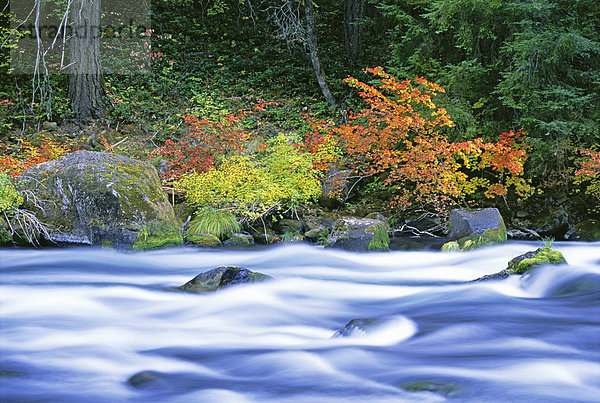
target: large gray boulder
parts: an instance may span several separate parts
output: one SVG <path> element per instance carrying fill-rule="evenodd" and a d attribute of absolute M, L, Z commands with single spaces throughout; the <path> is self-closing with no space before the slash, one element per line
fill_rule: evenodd
<path fill-rule="evenodd" d="M 20 190 L 35 195 L 35 200 L 28 197 L 24 207 L 33 211 L 40 220 L 51 227 L 49 241 L 67 244 L 96 245 L 121 248 L 148 249 L 181 244 L 180 221 L 176 218 L 172 207 L 163 191 L 156 171 L 151 164 L 107 153 L 79 151 L 58 159 L 36 165 L 24 172 L 20 184 Z"/>
<path fill-rule="evenodd" d="M 449 222 L 450 230 L 448 236 L 449 241 L 441 250 L 456 250 L 460 249 L 464 250 L 492 244 L 505 242 L 507 239 L 507 234 L 506 227 L 498 209 L 494 208 L 474 209 L 455 209 L 451 211 Z"/>
<path fill-rule="evenodd" d="M 355 218 L 340 218 L 335 222 L 334 226 L 325 246 L 329 248 L 336 248 L 353 251 L 385 251 L 389 250 L 389 237 L 388 232 L 389 226 L 383 219 L 375 218 L 365 218 L 361 219 Z"/>

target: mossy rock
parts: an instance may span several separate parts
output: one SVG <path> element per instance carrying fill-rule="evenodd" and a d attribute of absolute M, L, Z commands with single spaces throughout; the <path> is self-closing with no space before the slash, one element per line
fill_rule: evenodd
<path fill-rule="evenodd" d="M 250 247 L 254 245 L 254 239 L 252 235 L 246 234 L 233 234 L 232 236 L 223 242 L 223 246 L 234 248 L 245 248 Z"/>
<path fill-rule="evenodd" d="M 271 279 L 273 278 L 269 276 L 261 273 L 251 271 L 245 268 L 238 266 L 220 266 L 198 275 L 194 278 L 178 288 L 182 291 L 200 293 L 214 291 L 221 288 L 239 284 L 259 282 Z"/>
<path fill-rule="evenodd" d="M 49 241 L 66 244 L 106 245 L 109 240 L 114 248 L 128 248 L 145 249 L 181 244 L 180 228 L 182 224 L 175 216 L 172 206 L 163 190 L 156 169 L 149 163 L 107 153 L 79 151 L 58 159 L 36 165 L 24 172 L 18 185 L 20 191 L 29 191 L 37 197 L 38 202 L 27 199 L 22 207 L 33 211 L 38 219 L 50 226 Z"/>
<path fill-rule="evenodd" d="M 137 234 L 136 240 L 133 245 L 133 250 L 149 250 L 168 247 L 182 246 L 183 242 L 179 228 L 170 226 L 163 224 L 154 224 L 143 227 Z"/>
<path fill-rule="evenodd" d="M 338 248 L 353 251 L 388 251 L 390 242 L 388 233 L 389 225 L 384 221 L 377 219 L 340 218 L 335 223 L 325 246 L 332 248 Z"/>
<path fill-rule="evenodd" d="M 555 265 L 567 263 L 561 252 L 553 250 L 549 248 L 539 248 L 535 251 L 529 252 L 525 254 L 515 257 L 508 263 L 507 272 L 510 274 L 523 274 L 535 267 L 549 264 L 553 264 Z"/>
<path fill-rule="evenodd" d="M 222 246 L 222 243 L 219 238 L 211 234 L 186 234 L 185 239 L 186 243 L 193 244 L 191 245 L 202 247 L 213 248 Z"/>
<path fill-rule="evenodd" d="M 304 238 L 309 242 L 319 244 L 325 244 L 330 233 L 329 229 L 322 227 L 314 228 L 304 233 Z"/>
<path fill-rule="evenodd" d="M 450 231 L 449 235 L 450 241 L 442 246 L 442 251 L 469 250 L 494 244 L 506 242 L 507 238 L 507 230 L 503 219 L 497 209 L 468 210 L 458 209 L 452 211 L 450 219 Z"/>
<path fill-rule="evenodd" d="M 570 240 L 583 241 L 591 242 L 600 241 L 600 221 L 595 219 L 588 219 L 577 224 L 569 231 L 565 237 Z"/>
<path fill-rule="evenodd" d="M 373 236 L 367 247 L 367 250 L 372 251 L 389 251 L 389 244 L 390 240 L 388 232 L 388 227 L 385 222 L 381 222 L 373 225 L 367 228 L 367 232 L 373 233 Z"/>

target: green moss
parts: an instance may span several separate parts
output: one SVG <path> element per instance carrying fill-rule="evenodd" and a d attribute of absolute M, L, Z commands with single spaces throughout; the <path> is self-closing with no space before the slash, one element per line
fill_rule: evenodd
<path fill-rule="evenodd" d="M 202 247 L 217 247 L 222 245 L 221 241 L 216 236 L 209 234 L 186 234 L 185 239 L 190 242 Z"/>
<path fill-rule="evenodd" d="M 451 241 L 444 244 L 441 249 L 442 252 L 447 252 L 460 251 L 461 248 L 460 247 L 457 241 Z"/>
<path fill-rule="evenodd" d="M 102 245 L 101 243 L 102 248 L 111 248 L 113 247 L 113 243 L 112 241 L 108 239 L 104 239 L 103 241 L 102 239 Z"/>
<path fill-rule="evenodd" d="M 389 243 L 390 241 L 387 229 L 386 224 L 382 223 L 378 223 L 370 226 L 367 228 L 367 232 L 373 233 L 373 237 L 369 243 L 367 249 L 370 251 L 389 251 Z"/>
<path fill-rule="evenodd" d="M 142 228 L 138 233 L 136 240 L 133 245 L 133 250 L 148 250 L 182 245 L 181 233 L 178 227 L 162 224 L 156 224 L 152 225 L 148 225 Z"/>
<path fill-rule="evenodd" d="M 511 274 L 523 274 L 525 273 L 534 267 L 543 265 L 548 264 L 562 264 L 567 262 L 561 252 L 546 248 L 544 248 L 534 256 L 530 258 L 521 260 L 521 261 L 515 264 L 517 266 L 511 265 L 516 268 L 507 271 Z"/>
<path fill-rule="evenodd" d="M 489 245 L 506 242 L 507 236 L 506 227 L 501 217 L 497 228 L 490 229 L 486 230 L 481 234 L 474 233 L 468 236 L 460 238 L 457 242 L 460 250 L 469 250 Z M 459 249 L 450 249 L 454 251 Z M 444 247 L 442 247 L 442 251 L 444 251 Z"/>

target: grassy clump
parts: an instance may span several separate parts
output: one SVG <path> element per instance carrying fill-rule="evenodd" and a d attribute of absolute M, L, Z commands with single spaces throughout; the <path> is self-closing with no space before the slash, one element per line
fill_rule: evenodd
<path fill-rule="evenodd" d="M 209 234 L 213 235 L 221 240 L 225 239 L 233 234 L 241 231 L 241 225 L 235 216 L 230 211 L 208 207 L 202 207 L 196 214 L 187 227 L 188 234 Z"/>

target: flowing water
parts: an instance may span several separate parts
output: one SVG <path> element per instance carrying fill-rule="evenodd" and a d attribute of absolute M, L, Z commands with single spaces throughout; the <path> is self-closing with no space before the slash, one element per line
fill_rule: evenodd
<path fill-rule="evenodd" d="M 141 253 L 122 253 L 103 249 L 0 250 L 0 401 L 112 402 L 129 401 L 236 402 L 397 401 L 600 401 L 600 243 L 556 243 L 554 248 L 562 251 L 570 266 L 546 266 L 526 276 L 488 282 L 465 284 L 469 280 L 502 270 L 510 258 L 538 247 L 538 243 L 510 243 L 465 253 L 407 252 L 360 254 L 297 245 L 250 251 L 210 251 L 194 249 L 174 249 Z M 170 291 L 199 273 L 222 264 L 241 265 L 274 277 L 274 281 L 233 287 L 202 295 Z M 331 337 L 354 318 L 379 318 L 343 332 L 346 337 Z"/>

